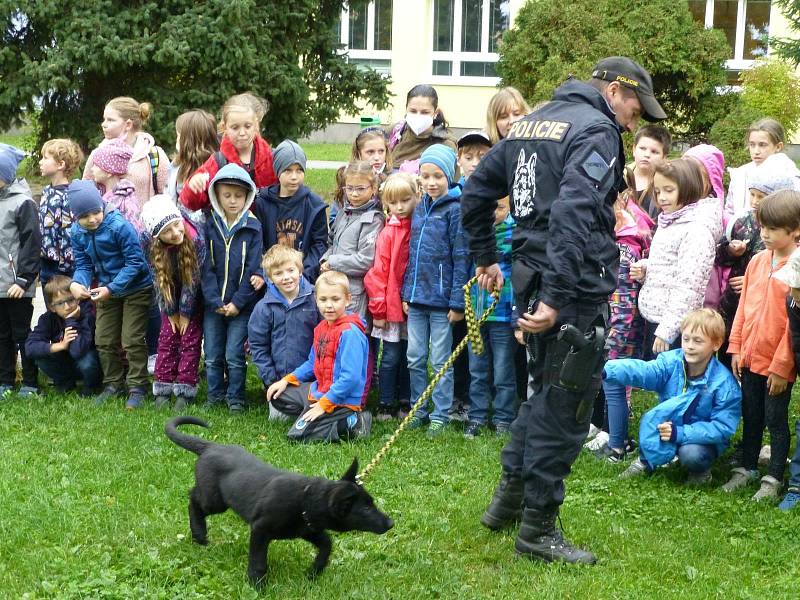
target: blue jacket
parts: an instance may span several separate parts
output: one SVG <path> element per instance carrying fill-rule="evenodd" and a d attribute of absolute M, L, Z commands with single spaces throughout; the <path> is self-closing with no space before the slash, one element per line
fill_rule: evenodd
<path fill-rule="evenodd" d="M 212 208 L 206 216 L 205 225 L 206 253 L 203 265 L 201 286 L 206 307 L 217 309 L 230 302 L 234 304 L 240 312 L 251 310 L 257 299 L 257 294 L 250 282 L 250 277 L 255 274 L 260 275 L 263 243 L 260 222 L 249 212 L 256 193 L 256 187 L 243 168 L 231 162 L 220 169 L 212 180 L 208 192 Z M 215 190 L 215 183 L 220 180 L 232 180 L 241 181 L 249 190 L 244 206 L 237 219 L 232 226 L 228 228 L 224 213 L 217 200 Z"/>
<path fill-rule="evenodd" d="M 502 322 L 507 323 L 514 328 L 516 324 L 516 318 L 512 318 L 513 297 L 512 284 L 512 235 L 515 225 L 513 217 L 509 214 L 504 221 L 495 225 L 495 232 L 497 243 L 497 253 L 500 267 L 504 277 L 504 283 L 494 312 L 487 318 L 487 322 Z M 471 299 L 478 318 L 491 306 L 493 299 L 488 291 L 480 289 L 474 284 L 471 289 Z"/>
<path fill-rule="evenodd" d="M 249 321 L 248 332 L 252 361 L 257 367 L 263 383 L 266 387 L 288 374 L 305 362 L 313 343 L 314 328 L 319 323 L 320 319 L 315 300 L 314 289 L 305 277 L 301 277 L 299 294 L 290 304 L 273 283 L 269 283 L 264 297 L 256 304 Z"/>
<path fill-rule="evenodd" d="M 678 446 L 688 444 L 714 445 L 720 455 L 724 451 L 737 428 L 741 415 L 741 391 L 734 377 L 714 356 L 701 377 L 687 380 L 683 350 L 678 349 L 660 353 L 655 360 L 646 362 L 634 359 L 621 359 L 608 361 L 605 366 L 603 376 L 609 382 L 653 391 L 658 394 L 660 403 L 643 416 L 640 423 L 640 453 L 652 468 L 667 463 L 674 457 Z M 673 425 L 672 440 L 665 442 L 660 440 L 657 425 L 670 420 Z"/>
<path fill-rule="evenodd" d="M 62 341 L 66 327 L 73 327 L 79 336 L 68 345 L 68 353 L 75 360 L 80 359 L 95 347 L 94 339 L 95 325 L 95 308 L 90 300 L 85 300 L 80 303 L 81 312 L 78 318 L 61 319 L 57 313 L 48 311 L 41 315 L 36 326 L 28 336 L 25 343 L 25 350 L 29 358 L 43 358 L 51 355 L 50 348 L 52 344 Z"/>
<path fill-rule="evenodd" d="M 280 185 L 276 184 L 259 190 L 254 203 L 254 211 L 262 226 L 263 248 L 267 250 L 277 243 L 283 243 L 303 253 L 304 275 L 310 282 L 314 282 L 319 273 L 320 259 L 328 247 L 328 224 L 325 211 L 327 206 L 322 199 L 306 186 L 301 186 L 295 194 L 288 198 L 279 198 Z"/>
<path fill-rule="evenodd" d="M 100 286 L 107 286 L 113 297 L 125 296 L 152 286 L 152 277 L 139 240 L 139 235 L 134 228 L 116 209 L 107 204 L 104 208 L 104 219 L 96 230 L 90 231 L 82 227 L 76 220 L 71 227 L 71 234 L 75 264 L 73 280 L 89 288 L 95 277 Z"/>
<path fill-rule="evenodd" d="M 467 282 L 470 263 L 461 222 L 459 199 L 461 187 L 454 185 L 448 194 L 434 201 L 426 193 L 415 209 L 412 220 L 409 261 L 406 269 L 401 298 L 407 302 L 447 310 L 464 311 L 464 293 L 462 287 Z"/>

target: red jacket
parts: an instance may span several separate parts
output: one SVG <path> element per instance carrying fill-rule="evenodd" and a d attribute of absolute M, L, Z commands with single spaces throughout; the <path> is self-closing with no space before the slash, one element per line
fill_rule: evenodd
<path fill-rule="evenodd" d="M 257 188 L 267 187 L 278 182 L 273 167 L 273 157 L 270 146 L 264 139 L 257 135 L 254 139 L 254 155 L 251 163 L 252 167 L 248 172 Z M 188 185 L 184 185 L 180 194 L 180 200 L 182 204 L 192 211 L 206 208 L 210 206 L 207 190 L 208 184 L 205 189 L 200 193 L 193 192 Z M 230 163 L 243 166 L 236 149 L 227 137 L 223 137 L 220 147 L 220 150 Z M 213 179 L 220 168 L 213 153 L 200 168 L 193 174 L 204 173 L 209 173 L 209 182 Z"/>
<path fill-rule="evenodd" d="M 377 238 L 374 264 L 364 277 L 364 283 L 369 299 L 368 308 L 374 319 L 384 319 L 391 322 L 403 322 L 407 319 L 402 308 L 401 292 L 406 268 L 409 258 L 409 244 L 412 218 L 408 217 L 401 219 L 392 215 Z"/>

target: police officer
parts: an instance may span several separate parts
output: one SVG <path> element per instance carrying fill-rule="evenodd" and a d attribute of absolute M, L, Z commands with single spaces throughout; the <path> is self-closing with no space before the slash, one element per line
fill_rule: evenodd
<path fill-rule="evenodd" d="M 529 396 L 511 427 L 512 437 L 501 453 L 502 477 L 480 523 L 496 531 L 522 519 L 515 546 L 518 553 L 543 560 L 593 564 L 595 555 L 571 545 L 554 526 L 565 494 L 564 482 L 587 434 L 592 402 L 601 385 L 602 343 L 586 344 L 581 359 L 562 369 L 566 356 L 582 345 L 558 337 L 562 325 L 573 325 L 583 341 L 583 332 L 603 338 L 608 317 L 607 299 L 616 286 L 619 254 L 615 243 L 613 203 L 624 185 L 621 131 L 634 131 L 640 117 L 654 122 L 667 117 L 654 96 L 651 77 L 643 67 L 626 57 L 610 57 L 599 61 L 587 83 L 570 78 L 554 92 L 553 100 L 513 125 L 507 137 L 488 152 L 466 183 L 461 200 L 462 220 L 482 288 L 502 288 L 503 276 L 497 262 L 493 221 L 496 199 L 509 195 L 516 226 L 513 236 L 513 279 L 518 326 L 528 338 Z"/>

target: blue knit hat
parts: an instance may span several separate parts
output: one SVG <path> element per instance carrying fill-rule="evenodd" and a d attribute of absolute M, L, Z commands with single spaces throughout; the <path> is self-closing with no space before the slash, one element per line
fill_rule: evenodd
<path fill-rule="evenodd" d="M 768 195 L 780 190 L 787 189 L 791 190 L 797 189 L 796 178 L 789 174 L 776 170 L 762 169 L 755 169 L 750 177 L 747 185 L 749 189 L 755 189 L 767 195 Z"/>
<path fill-rule="evenodd" d="M 69 185 L 67 191 L 67 196 L 72 214 L 73 218 L 77 220 L 89 213 L 99 209 L 102 210 L 104 206 L 102 198 L 93 181 L 75 179 Z"/>
<path fill-rule="evenodd" d="M 448 146 L 441 144 L 435 144 L 426 148 L 420 157 L 419 162 L 420 166 L 424 164 L 433 164 L 443 171 L 447 178 L 448 184 L 452 184 L 455 175 L 456 155 L 454 151 Z"/>
<path fill-rule="evenodd" d="M 19 164 L 25 156 L 24 152 L 14 146 L 0 143 L 0 179 L 7 185 L 15 181 L 17 168 Z"/>

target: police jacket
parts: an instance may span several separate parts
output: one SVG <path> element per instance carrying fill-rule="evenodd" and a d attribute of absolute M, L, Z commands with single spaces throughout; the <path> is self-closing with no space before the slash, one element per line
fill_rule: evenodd
<path fill-rule="evenodd" d="M 610 107 L 599 91 L 585 83 L 570 79 L 557 89 L 551 102 L 512 125 L 508 136 L 487 153 L 466 183 L 461 200 L 462 220 L 470 251 L 479 267 L 498 262 L 493 222 L 496 199 L 509 195 L 516 226 L 513 236 L 513 281 L 515 294 L 535 295 L 549 306 L 558 309 L 575 302 L 603 303 L 616 286 L 619 252 L 615 243 L 613 203 L 623 184 L 624 159 L 619 126 Z"/>

